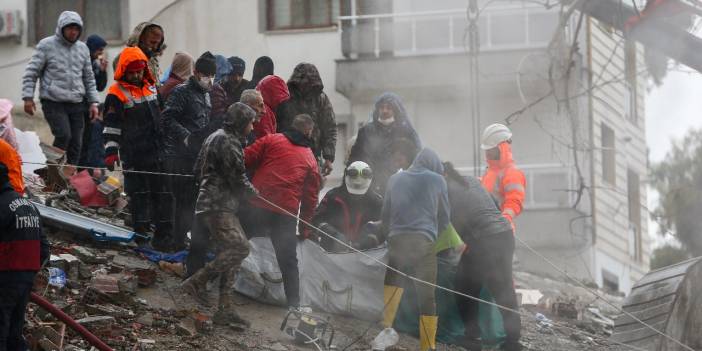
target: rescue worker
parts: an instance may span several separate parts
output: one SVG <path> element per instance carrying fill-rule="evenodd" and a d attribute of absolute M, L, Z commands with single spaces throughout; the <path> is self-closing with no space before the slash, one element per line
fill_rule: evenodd
<path fill-rule="evenodd" d="M 98 117 L 98 96 L 88 47 L 79 38 L 83 29 L 83 21 L 78 13 L 71 11 L 63 11 L 59 17 L 55 34 L 40 41 L 37 45 L 36 50 L 26 67 L 23 78 L 22 95 L 24 102 L 24 111 L 30 115 L 34 115 L 36 108 L 33 98 L 37 79 L 41 81 L 39 94 L 45 118 L 54 137 L 53 145 L 65 151 L 68 164 L 76 165 L 80 160 L 86 105 L 91 121 Z"/>
<path fill-rule="evenodd" d="M 455 169 L 452 164 L 447 162 L 444 166 L 445 179 L 448 186 L 448 194 L 451 207 L 451 222 L 469 248 L 461 257 L 455 277 L 455 287 L 457 291 L 479 299 L 482 286 L 489 288 L 497 304 L 515 310 L 519 309 L 516 293 L 512 281 L 512 262 L 515 245 L 515 240 L 510 222 L 502 214 L 489 194 L 477 178 L 471 176 L 463 177 Z M 482 351 L 480 338 L 481 332 L 479 324 L 479 302 L 457 295 L 456 302 L 465 327 L 465 338 L 461 346 L 470 351 Z M 506 337 L 502 350 L 513 351 L 522 349 L 519 343 L 521 326 L 520 314 L 500 309 Z"/>
<path fill-rule="evenodd" d="M 435 244 L 438 234 L 449 227 L 450 208 L 446 183 L 443 177 L 443 167 L 437 153 L 425 147 L 419 153 L 408 170 L 399 172 L 390 177 L 384 199 L 381 217 L 384 232 L 388 232 L 389 266 L 402 272 L 412 274 L 420 280 L 436 284 L 437 270 L 437 260 L 435 252 Z M 436 312 L 435 291 L 433 286 L 415 282 L 420 313 L 419 330 L 421 351 L 437 349 L 435 343 L 438 319 Z M 403 276 L 393 270 L 386 270 L 384 296 L 383 325 L 386 329 L 392 327 L 403 293 L 402 282 Z"/>
<path fill-rule="evenodd" d="M 349 164 L 355 161 L 363 161 L 368 163 L 374 171 L 373 182 L 371 186 L 374 191 L 383 195 L 388 178 L 398 170 L 392 163 L 392 155 L 390 151 L 394 143 L 400 139 L 406 139 L 413 143 L 412 147 L 417 150 L 422 147 L 419 137 L 410 123 L 405 109 L 399 96 L 393 93 L 384 93 L 377 99 L 372 116 L 372 121 L 359 129 L 357 138 L 351 149 L 348 162 Z"/>
<path fill-rule="evenodd" d="M 128 47 L 122 51 L 114 76 L 115 82 L 110 86 L 105 102 L 104 134 L 105 146 L 105 165 L 113 170 L 116 163 L 121 161 L 124 170 L 133 171 L 164 172 L 160 127 L 157 122 L 161 118 L 154 78 L 147 66 L 147 57 L 138 47 Z M 168 188 L 166 177 L 158 175 L 124 172 L 125 191 L 129 196 L 134 231 L 141 234 L 149 233 L 152 223 L 155 229 L 151 244 L 156 250 L 167 251 L 172 240 L 173 222 L 173 197 Z"/>
<path fill-rule="evenodd" d="M 151 22 L 142 22 L 137 25 L 132 32 L 126 42 L 126 47 L 139 47 L 148 59 L 148 66 L 152 76 L 155 78 L 156 82 L 155 84 L 158 89 L 162 83 L 158 80 L 161 75 L 159 63 L 159 57 L 167 47 L 164 43 L 165 39 L 163 28 L 159 25 Z M 113 69 L 116 70 L 117 63 L 119 62 L 119 54 L 113 62 Z"/>
<path fill-rule="evenodd" d="M 514 229 L 514 221 L 518 215 L 522 212 L 525 195 L 526 180 L 523 172 L 516 167 L 512 158 L 512 152 L 511 148 L 512 138 L 512 133 L 509 128 L 501 124 L 492 124 L 485 129 L 482 136 L 481 147 L 485 152 L 488 168 L 482 179 L 483 186 L 496 198 L 503 216 L 508 219 Z"/>
<path fill-rule="evenodd" d="M 22 334 L 25 320 L 25 312 L 32 288 L 35 276 L 49 257 L 49 245 L 42 230 L 41 221 L 38 211 L 32 204 L 13 189 L 9 182 L 8 168 L 4 163 L 0 163 L 0 314 L 0 350 L 28 350 Z"/>
<path fill-rule="evenodd" d="M 173 89 L 165 105 L 161 121 L 165 139 L 166 169 L 169 173 L 191 175 L 202 143 L 211 133 L 214 129 L 210 125 L 210 112 L 211 108 L 209 92 L 212 88 L 216 69 L 215 58 L 209 51 L 204 53 L 196 60 L 194 75 L 189 78 L 186 83 L 180 85 Z M 170 188 L 175 200 L 175 223 L 174 227 L 172 249 L 178 251 L 184 248 L 186 235 L 191 228 L 197 191 L 195 182 L 193 177 L 172 176 L 170 180 Z"/>
<path fill-rule="evenodd" d="M 281 272 L 288 308 L 300 309 L 299 274 L 296 252 L 297 240 L 296 234 L 297 220 L 293 215 L 299 212 L 301 220 L 311 222 L 317 203 L 321 182 L 318 166 L 311 149 L 311 138 L 315 123 L 309 115 L 298 115 L 293 119 L 292 128 L 282 133 L 271 134 L 259 139 L 252 145 L 245 149 L 246 170 L 253 172 L 252 184 L 260 190 L 262 198 L 257 197 L 250 200 L 247 213 L 243 216 L 247 233 L 270 236 Z M 310 229 L 303 225 L 300 231 L 304 237 L 308 236 Z M 274 202 L 275 207 L 262 199 Z"/>
<path fill-rule="evenodd" d="M 231 323 L 248 324 L 235 310 L 233 298 L 233 286 L 237 270 L 249 253 L 249 243 L 237 217 L 240 201 L 244 194 L 255 195 L 256 191 L 247 178 L 244 160 L 243 147 L 247 135 L 252 131 L 255 112 L 244 103 L 234 103 L 223 117 L 222 127 L 207 138 L 200 151 L 194 170 L 199 188 L 195 209 L 196 219 L 208 233 L 194 230 L 193 235 L 207 235 L 216 252 L 215 258 L 183 283 L 183 287 L 186 292 L 207 304 L 206 286 L 208 279 L 218 274 L 220 278 L 218 309 L 212 318 L 214 323 L 224 325 Z"/>
<path fill-rule="evenodd" d="M 337 130 L 334 112 L 330 100 L 323 91 L 324 87 L 321 77 L 316 67 L 310 63 L 300 63 L 295 68 L 291 77 L 287 83 L 290 94 L 290 99 L 284 110 L 279 111 L 278 119 L 278 131 L 284 131 L 288 129 L 293 118 L 300 114 L 306 114 L 312 117 L 315 124 L 315 128 L 312 135 L 312 150 L 319 163 L 322 175 L 326 176 L 330 174 L 335 157 Z"/>
<path fill-rule="evenodd" d="M 369 165 L 361 161 L 357 161 L 350 164 L 345 171 L 343 184 L 328 191 L 317 208 L 314 220 L 316 226 L 339 239 L 359 249 L 368 249 L 378 246 L 380 242 L 376 235 L 363 230 L 368 222 L 379 220 L 382 207 L 382 197 L 371 189 L 371 183 L 374 176 L 373 172 Z M 326 236 L 320 235 L 321 246 L 328 251 L 345 251 L 346 248 Z"/>
<path fill-rule="evenodd" d="M 20 154 L 8 143 L 4 140 L 0 138 L 0 162 L 4 164 L 8 169 L 8 173 L 9 181 L 14 191 L 21 195 L 24 195 L 24 184 L 22 172 L 22 162 Z"/>
<path fill-rule="evenodd" d="M 277 129 L 277 123 L 278 117 L 276 113 L 279 106 L 290 100 L 290 94 L 287 85 L 283 79 L 274 75 L 270 75 L 263 78 L 259 83 L 256 88 L 262 95 L 265 106 L 265 111 L 259 123 L 255 124 L 254 131 L 256 138 L 260 138 L 266 135 L 275 133 Z"/>

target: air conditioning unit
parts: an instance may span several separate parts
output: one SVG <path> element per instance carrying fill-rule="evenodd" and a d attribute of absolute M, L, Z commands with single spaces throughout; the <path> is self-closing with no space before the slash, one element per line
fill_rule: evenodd
<path fill-rule="evenodd" d="M 23 25 L 22 24 L 21 14 L 19 10 L 0 10 L 0 38 L 15 38 L 19 41 L 21 38 Z"/>

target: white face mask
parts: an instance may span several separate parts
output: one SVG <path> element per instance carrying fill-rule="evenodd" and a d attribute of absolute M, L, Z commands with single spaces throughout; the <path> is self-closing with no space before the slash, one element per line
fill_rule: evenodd
<path fill-rule="evenodd" d="M 393 117 L 385 119 L 378 119 L 378 120 L 381 124 L 386 125 L 386 126 L 391 124 L 395 121 L 394 116 Z"/>
<path fill-rule="evenodd" d="M 210 77 L 201 77 L 198 81 L 198 82 L 202 88 L 206 90 L 210 90 L 212 87 L 214 78 Z"/>

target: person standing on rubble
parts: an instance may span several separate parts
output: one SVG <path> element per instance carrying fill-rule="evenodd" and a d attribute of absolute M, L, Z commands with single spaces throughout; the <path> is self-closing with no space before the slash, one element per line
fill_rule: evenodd
<path fill-rule="evenodd" d="M 158 89 L 161 85 L 159 78 L 161 74 L 159 63 L 159 57 L 166 48 L 164 32 L 163 28 L 158 24 L 150 22 L 142 22 L 136 26 L 126 42 L 126 47 L 139 47 L 148 59 L 148 66 L 151 74 L 156 80 L 155 85 Z M 113 60 L 113 68 L 116 72 L 116 67 L 119 60 L 119 55 Z"/>
<path fill-rule="evenodd" d="M 515 228 L 514 220 L 522 212 L 525 196 L 526 180 L 523 172 L 516 167 L 513 159 L 511 146 L 512 140 L 512 132 L 508 127 L 502 124 L 492 124 L 485 129 L 482 136 L 481 145 L 481 149 L 485 150 L 488 167 L 486 172 L 482 178 L 482 184 L 497 200 L 502 214 L 510 223 L 514 231 Z"/>
<path fill-rule="evenodd" d="M 390 177 L 384 199 L 381 216 L 383 232 L 388 232 L 389 266 L 406 273 L 413 273 L 419 280 L 435 284 L 437 275 L 437 260 L 435 252 L 435 244 L 438 234 L 449 227 L 450 208 L 446 183 L 443 177 L 443 166 L 437 154 L 428 148 L 423 148 L 419 153 L 408 170 L 399 172 Z M 435 291 L 434 287 L 420 282 L 415 282 L 420 313 L 419 330 L 421 351 L 436 350 L 435 343 L 438 319 L 436 312 Z M 389 269 L 385 275 L 383 325 L 386 329 L 392 327 L 403 293 L 402 282 L 403 276 Z"/>
<path fill-rule="evenodd" d="M 310 63 L 300 63 L 295 68 L 291 77 L 287 83 L 290 95 L 290 99 L 285 108 L 279 110 L 277 131 L 285 131 L 289 128 L 294 117 L 301 114 L 306 114 L 312 117 L 315 124 L 315 128 L 312 134 L 312 150 L 318 161 L 322 175 L 326 176 L 331 173 L 336 151 L 337 131 L 334 112 L 330 100 L 323 90 L 324 86 L 320 75 L 316 67 Z"/>
<path fill-rule="evenodd" d="M 42 39 L 37 45 L 36 50 L 26 67 L 23 78 L 22 97 L 24 101 L 24 111 L 32 117 L 37 109 L 33 99 L 37 79 L 41 81 L 39 94 L 45 118 L 54 137 L 53 146 L 66 151 L 66 159 L 69 164 L 76 165 L 80 160 L 86 105 L 91 121 L 98 117 L 98 96 L 88 47 L 79 38 L 83 29 L 83 23 L 79 14 L 72 11 L 63 11 L 59 17 L 55 35 Z"/>
<path fill-rule="evenodd" d="M 164 172 L 160 128 L 157 122 L 161 117 L 155 85 L 155 80 L 147 66 L 147 57 L 139 48 L 129 47 L 122 51 L 114 76 L 115 83 L 110 86 L 105 102 L 105 126 L 103 134 L 105 141 L 105 165 L 112 169 L 120 160 L 125 171 Z M 167 186 L 166 178 L 158 175 L 124 172 L 125 191 L 129 196 L 133 226 L 136 233 L 145 234 L 151 230 L 151 223 L 156 227 L 151 245 L 158 250 L 164 249 L 166 244 L 171 242 L 173 227 L 173 197 Z"/>
<path fill-rule="evenodd" d="M 196 178 L 199 188 L 195 209 L 196 220 L 202 230 L 193 231 L 193 235 L 207 235 L 212 246 L 216 251 L 215 259 L 207 264 L 183 283 L 184 290 L 204 304 L 208 303 L 206 286 L 208 279 L 216 275 L 220 275 L 219 300 L 218 308 L 213 318 L 214 323 L 225 325 L 232 323 L 249 325 L 247 321 L 235 311 L 233 297 L 233 286 L 237 270 L 249 253 L 249 243 L 237 217 L 241 196 L 246 195 L 253 196 L 258 193 L 247 178 L 243 150 L 246 138 L 253 129 L 253 122 L 256 112 L 243 103 L 234 103 L 223 117 L 222 127 L 207 138 L 200 151 L 195 167 Z M 203 241 L 199 238 L 193 238 L 194 241 Z"/>
<path fill-rule="evenodd" d="M 28 350 L 22 334 L 25 320 L 25 312 L 36 274 L 48 259 L 50 254 L 48 242 L 42 230 L 41 219 L 36 208 L 13 189 L 8 174 L 8 168 L 4 163 L 0 163 L 0 335 L 0 350 Z"/>
<path fill-rule="evenodd" d="M 449 199 L 451 207 L 451 222 L 469 248 L 462 255 L 456 272 L 455 287 L 457 291 L 479 299 L 482 286 L 487 287 L 493 295 L 497 304 L 515 310 L 519 309 L 515 290 L 512 281 L 512 261 L 515 245 L 515 241 L 511 225 L 507 218 L 503 216 L 490 195 L 484 188 L 478 179 L 472 176 L 464 177 L 457 172 L 451 163 L 447 162 L 444 165 L 444 173 L 448 188 Z M 481 332 L 479 322 L 479 303 L 475 300 L 457 296 L 456 302 L 465 327 L 465 338 L 461 346 L 470 351 L 482 351 L 480 336 Z M 516 351 L 522 349 L 519 343 L 521 326 L 520 316 L 516 313 L 500 309 L 506 334 L 506 339 L 502 346 L 503 351 Z"/>
<path fill-rule="evenodd" d="M 248 234 L 265 235 L 270 236 L 281 272 L 288 308 L 300 309 L 299 273 L 296 252 L 297 240 L 297 220 L 295 216 L 299 211 L 301 221 L 311 222 L 317 203 L 321 182 L 318 166 L 311 149 L 312 142 L 310 138 L 314 129 L 314 123 L 311 117 L 305 114 L 294 117 L 292 128 L 282 133 L 271 134 L 259 139 L 252 145 L 245 149 L 245 159 L 247 171 L 253 172 L 252 184 L 261 192 L 261 197 L 252 198 L 242 218 L 245 223 L 244 227 Z M 311 230 L 302 224 L 300 232 L 305 239 Z M 274 202 L 275 207 L 266 201 Z"/>
<path fill-rule="evenodd" d="M 84 121 L 85 125 L 83 135 L 81 154 L 79 165 L 90 167 L 104 167 L 104 151 L 102 135 L 103 131 L 103 115 L 91 120 L 90 115 L 86 110 Z M 86 44 L 89 48 L 93 72 L 95 77 L 97 91 L 100 92 L 104 91 L 107 85 L 107 68 L 108 62 L 105 58 L 104 50 L 107 44 L 103 38 L 96 34 L 92 34 L 86 39 Z"/>
<path fill-rule="evenodd" d="M 209 92 L 212 88 L 216 69 L 215 57 L 208 51 L 204 53 L 196 60 L 194 75 L 189 78 L 186 83 L 180 85 L 173 89 L 165 105 L 161 121 L 164 138 L 166 158 L 166 169 L 169 173 L 185 175 L 192 175 L 196 159 L 203 142 L 213 130 L 210 124 L 210 116 L 211 106 Z M 167 246 L 176 251 L 185 248 L 185 240 L 187 232 L 191 229 L 197 190 L 194 178 L 185 176 L 171 176 L 170 181 L 171 192 L 175 198 L 175 225 L 172 240 Z"/>

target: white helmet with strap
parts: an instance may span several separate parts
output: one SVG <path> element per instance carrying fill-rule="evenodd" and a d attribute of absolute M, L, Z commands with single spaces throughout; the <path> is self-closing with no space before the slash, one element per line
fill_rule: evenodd
<path fill-rule="evenodd" d="M 512 137 L 512 133 L 510 129 L 506 126 L 502 124 L 496 123 L 495 124 L 489 125 L 484 131 L 482 135 L 481 142 L 481 149 L 488 150 L 497 147 L 501 143 L 510 140 Z"/>

